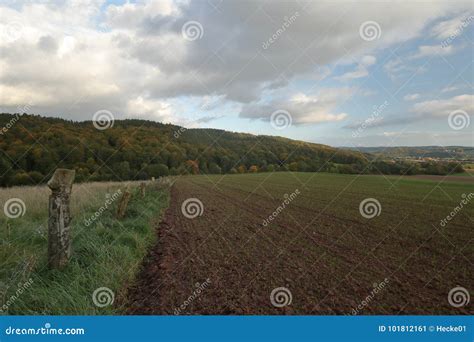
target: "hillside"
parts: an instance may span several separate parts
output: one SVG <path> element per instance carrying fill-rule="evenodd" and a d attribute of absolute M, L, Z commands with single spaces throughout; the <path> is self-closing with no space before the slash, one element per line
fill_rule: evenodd
<path fill-rule="evenodd" d="M 474 147 L 456 146 L 416 146 L 414 147 L 401 146 L 397 147 L 361 147 L 351 149 L 366 153 L 371 153 L 369 154 L 384 156 L 392 158 L 407 158 L 416 159 L 429 158 L 450 160 L 469 161 L 474 160 Z"/>
<path fill-rule="evenodd" d="M 75 168 L 77 181 L 134 180 L 171 175 L 191 173 L 209 174 L 275 171 L 321 171 L 345 173 L 395 173 L 399 174 L 426 173 L 430 165 L 396 164 L 377 161 L 371 156 L 360 152 L 334 148 L 329 146 L 269 136 L 258 136 L 213 129 L 187 129 L 174 125 L 142 120 L 116 120 L 113 127 L 103 130 L 96 129 L 91 121 L 77 122 L 31 115 L 0 114 L 0 186 L 20 185 L 45 183 L 56 167 Z M 442 174 L 452 172 L 453 167 L 439 166 L 428 173 Z"/>

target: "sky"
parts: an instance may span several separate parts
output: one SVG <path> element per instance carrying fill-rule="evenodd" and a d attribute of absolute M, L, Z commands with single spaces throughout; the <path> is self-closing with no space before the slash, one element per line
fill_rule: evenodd
<path fill-rule="evenodd" d="M 468 1 L 233 1 L 211 0 L 189 1 L 103 1 L 99 0 L 33 1 L 0 0 L 0 112 L 24 112 L 82 121 L 96 119 L 105 113 L 110 120 L 137 118 L 176 124 L 189 128 L 214 128 L 256 134 L 274 135 L 335 146 L 390 146 L 453 145 L 474 146 L 473 44 L 474 40 L 474 4 Z"/>

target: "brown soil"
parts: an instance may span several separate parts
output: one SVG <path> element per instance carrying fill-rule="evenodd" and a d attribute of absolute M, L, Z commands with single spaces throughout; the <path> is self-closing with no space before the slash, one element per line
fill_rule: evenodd
<path fill-rule="evenodd" d="M 453 279 L 464 285 L 473 284 L 472 249 L 453 254 L 456 248 L 439 236 L 426 234 L 415 230 L 419 221 L 427 228 L 438 222 L 427 209 L 425 217 L 418 212 L 417 218 L 399 222 L 366 220 L 337 211 L 336 203 L 328 211 L 315 197 L 319 194 L 304 192 L 267 226 L 262 223 L 282 202 L 282 197 L 274 197 L 270 192 L 283 186 L 277 183 L 263 191 L 250 192 L 233 183 L 222 182 L 216 186 L 197 177 L 183 177 L 172 187 L 170 205 L 157 229 L 158 240 L 143 262 L 143 269 L 134 287 L 130 289 L 127 306 L 130 314 L 351 314 L 356 307 L 366 302 L 357 314 L 457 314 L 474 313 L 472 303 L 463 308 L 454 308 L 447 303 L 447 292 L 454 286 Z M 181 203 L 191 197 L 200 199 L 205 207 L 202 216 L 190 219 L 181 213 Z M 292 293 L 292 304 L 280 308 L 273 306 L 269 296 L 276 287 L 287 287 Z M 450 240 L 464 239 L 472 227 L 464 221 L 455 227 L 460 234 L 445 233 Z M 379 283 L 388 278 L 388 283 L 373 296 L 374 283 Z M 395 215 L 402 217 L 407 213 L 400 209 Z"/>

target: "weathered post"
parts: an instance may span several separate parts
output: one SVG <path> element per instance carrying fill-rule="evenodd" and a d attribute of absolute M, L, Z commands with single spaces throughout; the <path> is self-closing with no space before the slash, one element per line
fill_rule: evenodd
<path fill-rule="evenodd" d="M 70 222 L 71 222 L 70 203 L 70 197 L 72 189 L 72 185 L 75 177 L 75 170 L 63 169 L 56 169 L 52 177 L 47 184 L 52 191 L 52 193 L 49 198 L 49 211 L 48 234 L 48 267 L 58 269 L 64 267 L 68 263 L 71 253 Z"/>
<path fill-rule="evenodd" d="M 146 194 L 146 186 L 145 182 L 142 182 L 140 185 L 141 197 L 144 198 Z"/>
<path fill-rule="evenodd" d="M 119 203 L 117 213 L 117 218 L 120 219 L 124 217 L 128 204 L 129 201 L 131 197 L 131 193 L 128 187 L 124 192 Z"/>

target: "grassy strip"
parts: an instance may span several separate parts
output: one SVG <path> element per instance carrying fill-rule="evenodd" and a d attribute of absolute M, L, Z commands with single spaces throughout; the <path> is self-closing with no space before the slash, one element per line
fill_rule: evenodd
<path fill-rule="evenodd" d="M 168 204 L 169 196 L 167 189 L 153 184 L 148 186 L 146 197 L 142 198 L 135 187 L 125 218 L 119 221 L 114 218 L 117 206 L 118 198 L 104 209 L 106 201 L 114 190 L 110 188 L 96 192 L 91 191 L 90 205 L 81 202 L 81 211 L 75 214 L 72 224 L 73 244 L 73 254 L 70 264 L 62 271 L 50 270 L 46 267 L 47 238 L 46 234 L 47 220 L 47 209 L 40 212 L 33 212 L 16 219 L 0 218 L 1 228 L 0 232 L 1 244 L 0 258 L 1 262 L 0 275 L 0 314 L 52 314 L 56 315 L 77 314 L 116 314 L 121 312 L 120 298 L 124 296 L 128 284 L 132 283 L 148 247 L 155 241 L 155 233 L 152 221 L 159 218 Z M 95 290 L 104 286 L 112 290 L 115 299 L 114 304 L 101 307 L 95 305 L 92 297 Z M 124 189 L 124 185 L 115 183 L 115 190 Z M 94 221 L 87 223 L 94 214 L 99 213 Z"/>

